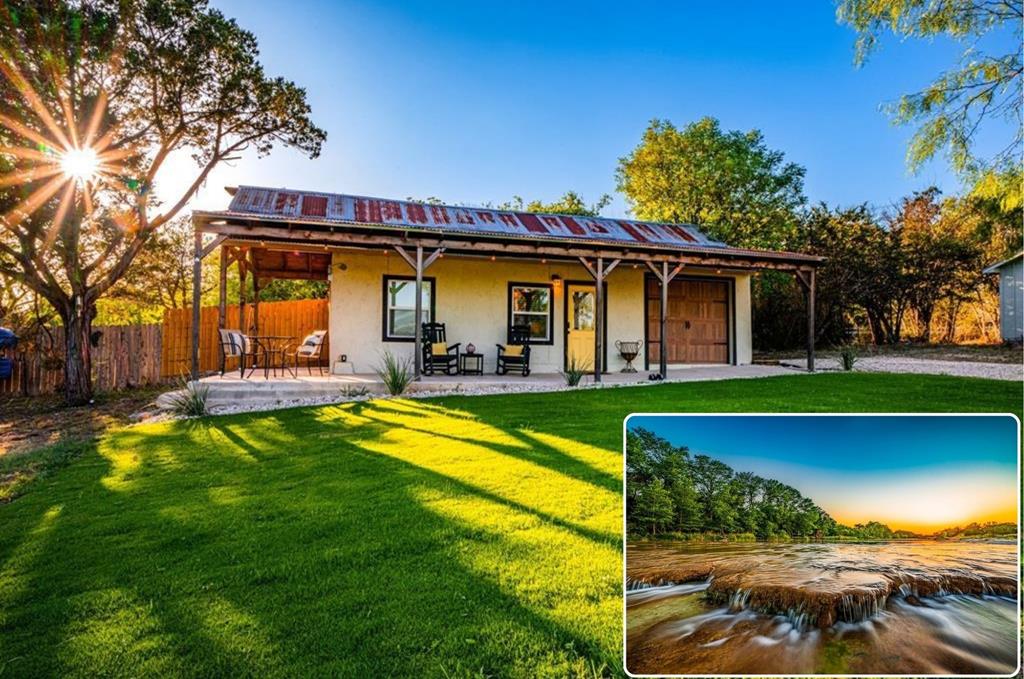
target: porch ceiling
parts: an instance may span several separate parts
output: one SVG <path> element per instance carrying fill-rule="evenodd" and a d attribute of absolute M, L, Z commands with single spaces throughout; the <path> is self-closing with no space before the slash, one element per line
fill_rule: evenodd
<path fill-rule="evenodd" d="M 316 280 L 327 280 L 330 269 L 331 257 L 329 253 L 304 250 L 274 249 L 263 247 L 251 247 L 254 274 L 261 278 L 270 279 Z"/>

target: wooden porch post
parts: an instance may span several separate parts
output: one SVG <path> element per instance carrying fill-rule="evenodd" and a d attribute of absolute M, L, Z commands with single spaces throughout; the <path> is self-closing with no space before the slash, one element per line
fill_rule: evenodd
<path fill-rule="evenodd" d="M 807 341 L 806 345 L 807 357 L 807 368 L 809 372 L 815 372 L 815 294 L 816 290 L 815 269 L 802 270 L 798 269 L 793 272 L 804 289 L 806 297 L 807 327 Z"/>
<path fill-rule="evenodd" d="M 604 283 L 606 278 L 619 263 L 621 259 L 615 259 L 605 265 L 603 257 L 599 256 L 593 265 L 584 257 L 580 255 L 579 260 L 595 280 L 595 338 L 594 379 L 595 383 L 600 383 L 603 370 L 603 340 L 605 319 L 603 311 L 604 301 Z"/>
<path fill-rule="evenodd" d="M 815 269 L 810 269 L 808 276 L 809 280 L 807 294 L 807 354 L 808 372 L 815 372 L 815 301 L 816 289 Z"/>
<path fill-rule="evenodd" d="M 228 248 L 223 246 L 220 248 L 219 269 L 218 306 L 218 329 L 223 331 L 226 327 L 226 296 L 228 257 Z M 226 367 L 226 357 L 223 351 L 220 352 L 220 366 L 222 375 Z"/>
<path fill-rule="evenodd" d="M 602 354 L 603 343 L 602 339 L 604 318 L 603 309 L 603 285 L 604 281 L 603 258 L 598 256 L 595 272 L 595 345 L 594 368 L 594 379 L 595 383 L 601 383 L 603 352 Z"/>
<path fill-rule="evenodd" d="M 249 329 L 246 323 L 246 301 L 247 293 L 246 286 L 247 274 L 246 257 L 244 251 L 239 251 L 236 256 L 239 274 L 239 331 L 246 335 L 249 334 Z"/>
<path fill-rule="evenodd" d="M 677 265 L 670 271 L 668 261 L 663 261 L 660 271 L 649 260 L 646 264 L 661 284 L 659 312 L 659 373 L 664 379 L 667 375 L 667 347 L 666 336 L 667 300 L 670 283 L 682 269 L 684 265 L 681 263 Z"/>
<path fill-rule="evenodd" d="M 414 379 L 418 381 L 421 379 L 422 365 L 422 297 L 423 275 L 423 246 L 417 246 L 415 260 L 415 323 L 414 329 L 415 337 L 414 360 Z"/>
<path fill-rule="evenodd" d="M 668 263 L 663 261 L 662 264 L 661 287 L 659 317 L 659 373 L 663 379 L 667 376 L 667 351 L 666 332 L 667 310 L 667 299 L 669 292 L 669 285 L 670 279 L 668 273 Z"/>
<path fill-rule="evenodd" d="M 218 329 L 226 329 L 226 310 L 228 254 L 228 248 L 222 246 L 220 251 L 219 272 L 218 309 Z"/>
<path fill-rule="evenodd" d="M 395 250 L 415 272 L 415 317 L 414 379 L 419 380 L 421 376 L 422 368 L 422 299 L 423 277 L 424 271 L 442 255 L 446 248 L 440 247 L 424 259 L 424 250 L 422 245 L 417 245 L 414 257 L 410 256 L 403 247 L 396 245 Z"/>
<path fill-rule="evenodd" d="M 253 334 L 259 335 L 260 331 L 259 319 L 260 299 L 260 284 L 259 271 L 256 264 L 255 254 L 253 250 L 249 250 L 248 255 L 248 267 L 252 274 L 253 282 L 252 324 Z"/>
<path fill-rule="evenodd" d="M 195 381 L 199 380 L 199 347 L 201 312 L 201 267 L 203 252 L 203 234 L 198 228 L 198 223 L 194 223 L 194 243 L 192 313 L 192 321 L 191 372 L 191 379 Z"/>

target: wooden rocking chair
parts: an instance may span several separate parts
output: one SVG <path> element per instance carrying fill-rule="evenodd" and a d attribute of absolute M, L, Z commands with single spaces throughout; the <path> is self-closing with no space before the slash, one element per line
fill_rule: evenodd
<path fill-rule="evenodd" d="M 519 371 L 524 378 L 530 374 L 530 327 L 525 325 L 517 325 L 511 327 L 508 334 L 508 344 L 496 344 L 498 350 L 496 374 L 503 375 L 510 371 Z"/>
<path fill-rule="evenodd" d="M 443 371 L 450 376 L 458 373 L 459 365 L 460 343 L 449 345 L 447 344 L 445 323 L 422 323 L 422 338 L 423 372 L 427 375 L 433 375 L 435 370 Z"/>

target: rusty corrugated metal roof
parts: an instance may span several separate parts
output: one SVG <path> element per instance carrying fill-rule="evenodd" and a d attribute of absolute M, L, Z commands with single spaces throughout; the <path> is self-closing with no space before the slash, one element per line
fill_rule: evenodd
<path fill-rule="evenodd" d="M 427 204 L 408 201 L 282 189 L 240 186 L 235 193 L 228 212 L 342 223 L 361 223 L 420 229 L 484 233 L 502 236 L 535 236 L 635 244 L 682 245 L 698 245 L 706 247 L 725 247 L 723 243 L 709 239 L 696 227 L 689 225 L 661 224 L 622 219 L 598 218 L 552 214 L 538 214 L 498 209 Z"/>
<path fill-rule="evenodd" d="M 362 225 L 469 235 L 584 243 L 599 243 L 722 254 L 779 257 L 817 262 L 820 258 L 804 254 L 734 248 L 708 237 L 694 225 L 656 223 L 625 219 L 554 214 L 540 214 L 491 208 L 427 204 L 419 202 L 277 188 L 241 186 L 229 190 L 233 196 L 228 210 L 202 213 L 230 218 L 278 220 L 311 223 Z"/>

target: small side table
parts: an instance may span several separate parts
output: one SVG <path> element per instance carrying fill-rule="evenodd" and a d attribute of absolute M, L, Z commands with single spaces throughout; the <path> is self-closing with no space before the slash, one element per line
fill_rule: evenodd
<path fill-rule="evenodd" d="M 464 375 L 483 375 L 483 363 L 484 355 L 480 353 L 462 353 L 460 356 L 460 373 Z"/>

